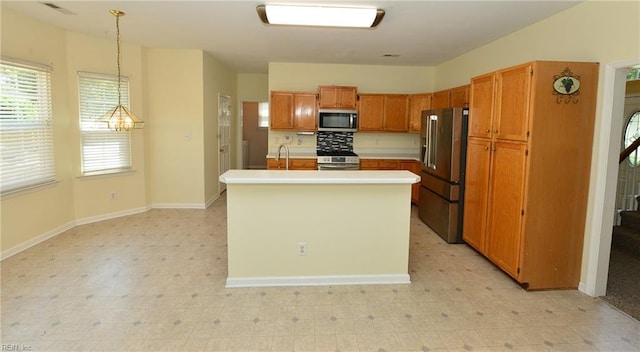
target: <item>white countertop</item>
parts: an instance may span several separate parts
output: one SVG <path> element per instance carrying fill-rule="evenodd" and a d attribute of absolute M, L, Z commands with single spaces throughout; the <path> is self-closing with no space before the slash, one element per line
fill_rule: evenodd
<path fill-rule="evenodd" d="M 408 171 L 402 170 L 368 171 L 370 170 L 344 171 L 281 170 L 230 170 L 219 176 L 219 181 L 228 184 L 412 184 L 420 181 L 420 176 L 414 174 Z"/>

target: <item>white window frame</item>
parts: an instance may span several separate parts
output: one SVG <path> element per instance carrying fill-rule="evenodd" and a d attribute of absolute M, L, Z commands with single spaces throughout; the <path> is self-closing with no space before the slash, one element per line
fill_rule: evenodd
<path fill-rule="evenodd" d="M 109 110 L 116 106 L 118 102 L 118 76 L 84 72 L 78 72 L 79 111 L 81 148 L 81 170 L 83 176 L 90 176 L 126 172 L 130 172 L 132 168 L 131 153 L 131 133 L 127 131 L 117 131 L 109 130 L 106 121 L 103 119 Z M 129 96 L 129 81 L 127 77 L 120 77 L 121 104 L 128 108 Z"/>
<path fill-rule="evenodd" d="M 3 196 L 52 183 L 56 181 L 54 140 L 54 131 L 52 117 L 51 82 L 51 67 L 33 63 L 24 62 L 2 57 L 0 61 L 0 192 Z"/>
<path fill-rule="evenodd" d="M 267 129 L 269 126 L 269 102 L 259 102 L 258 105 L 258 128 L 262 128 Z"/>

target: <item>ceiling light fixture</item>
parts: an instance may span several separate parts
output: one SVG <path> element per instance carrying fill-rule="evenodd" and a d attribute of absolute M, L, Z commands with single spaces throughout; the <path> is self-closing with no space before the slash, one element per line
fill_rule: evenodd
<path fill-rule="evenodd" d="M 118 101 L 118 105 L 108 111 L 104 119 L 107 123 L 109 129 L 116 131 L 129 131 L 132 129 L 139 129 L 144 127 L 144 121 L 131 112 L 121 104 L 121 74 L 120 51 L 120 41 L 119 18 L 126 14 L 120 10 L 112 9 L 110 11 L 116 18 L 116 32 L 117 54 L 117 67 Z"/>
<path fill-rule="evenodd" d="M 339 7 L 319 6 L 278 5 L 267 4 L 257 6 L 258 15 L 263 23 L 275 25 L 310 26 L 344 27 L 361 28 L 372 28 L 377 26 L 385 15 L 385 11 L 380 9 L 372 8 Z"/>

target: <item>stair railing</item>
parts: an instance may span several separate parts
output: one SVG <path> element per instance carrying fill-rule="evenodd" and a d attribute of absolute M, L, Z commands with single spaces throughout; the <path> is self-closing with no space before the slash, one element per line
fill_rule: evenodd
<path fill-rule="evenodd" d="M 630 145 L 621 152 L 619 158 L 619 177 L 616 201 L 616 206 L 617 210 L 616 217 L 616 224 L 620 224 L 619 212 L 624 211 L 637 210 L 637 198 L 640 193 L 640 166 L 633 167 L 630 163 L 622 164 L 631 154 L 639 152 L 637 150 L 640 146 L 640 136 Z"/>
<path fill-rule="evenodd" d="M 621 152 L 619 158 L 619 163 L 622 163 L 626 158 L 640 147 L 640 137 L 639 137 L 630 145 Z"/>

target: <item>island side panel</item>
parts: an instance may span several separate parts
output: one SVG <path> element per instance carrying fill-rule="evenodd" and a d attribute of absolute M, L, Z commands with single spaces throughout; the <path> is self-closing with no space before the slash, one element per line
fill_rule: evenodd
<path fill-rule="evenodd" d="M 281 185 L 229 184 L 227 191 L 228 272 L 230 279 L 244 278 L 323 277 L 393 275 L 408 275 L 409 234 L 410 230 L 410 184 L 357 184 L 343 185 L 329 184 Z M 304 257 L 297 254 L 297 245 L 300 241 L 306 243 L 307 252 Z"/>

